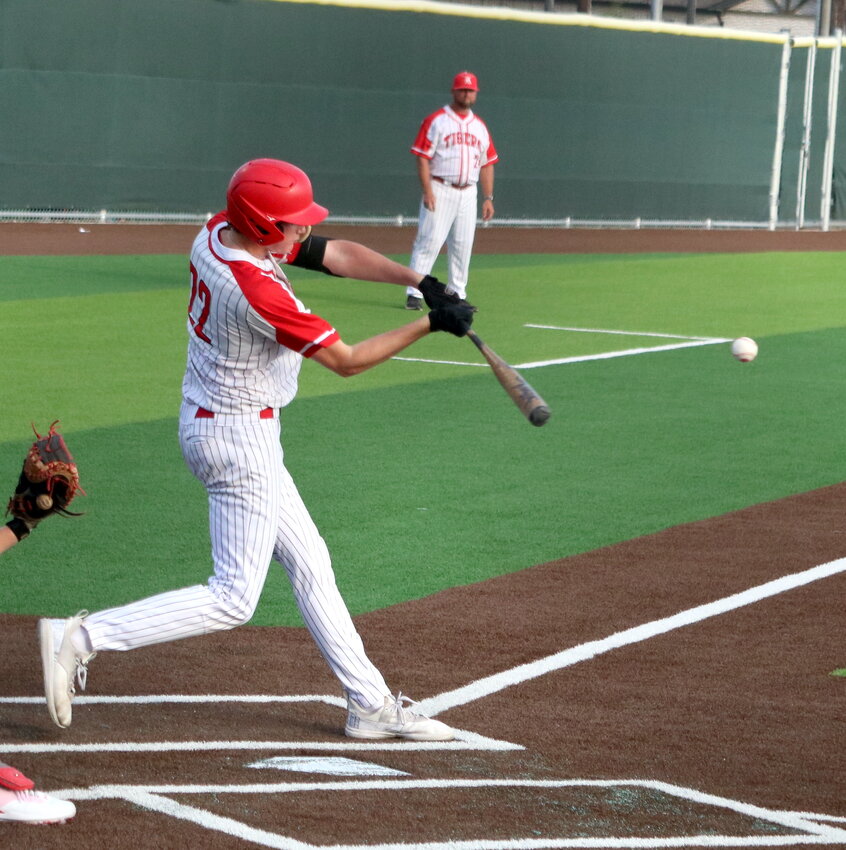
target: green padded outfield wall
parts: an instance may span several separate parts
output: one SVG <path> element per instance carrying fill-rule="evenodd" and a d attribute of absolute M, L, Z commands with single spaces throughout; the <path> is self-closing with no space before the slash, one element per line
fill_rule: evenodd
<path fill-rule="evenodd" d="M 500 152 L 496 189 L 498 217 L 521 219 L 626 219 L 767 221 L 782 45 L 776 41 L 707 37 L 633 30 L 269 0 L 0 0 L 0 209 L 71 209 L 202 212 L 220 209 L 228 176 L 243 160 L 261 155 L 290 159 L 310 172 L 319 198 L 337 216 L 415 216 L 419 194 L 410 144 L 423 117 L 446 102 L 452 74 L 467 67 L 480 78 L 479 114 L 488 121 Z M 782 203 L 788 217 L 795 213 L 795 192 Z"/>

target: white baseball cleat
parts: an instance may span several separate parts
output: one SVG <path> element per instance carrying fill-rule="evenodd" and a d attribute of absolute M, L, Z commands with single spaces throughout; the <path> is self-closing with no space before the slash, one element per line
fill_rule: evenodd
<path fill-rule="evenodd" d="M 87 664 L 97 653 L 81 653 L 73 645 L 72 638 L 84 619 L 88 615 L 88 611 L 81 611 L 75 616 L 64 621 L 64 630 L 60 642 L 54 629 L 54 622 L 60 625 L 61 621 L 41 619 L 38 624 L 45 694 L 51 719 L 61 728 L 69 728 L 72 720 L 72 701 L 75 694 L 75 679 L 81 690 L 85 689 L 87 678 Z"/>
<path fill-rule="evenodd" d="M 449 741 L 454 739 L 455 731 L 440 721 L 429 718 L 411 708 L 417 703 L 400 693 L 395 697 L 391 695 L 385 697 L 384 706 L 369 710 L 364 709 L 348 697 L 348 712 L 345 730 L 346 736 L 354 738 L 376 740 L 396 737 L 414 741 Z"/>
<path fill-rule="evenodd" d="M 60 823 L 72 818 L 76 813 L 76 807 L 72 802 L 47 795 L 33 790 L 13 791 L 0 788 L 0 822 L 9 821 L 36 824 L 43 824 Z"/>

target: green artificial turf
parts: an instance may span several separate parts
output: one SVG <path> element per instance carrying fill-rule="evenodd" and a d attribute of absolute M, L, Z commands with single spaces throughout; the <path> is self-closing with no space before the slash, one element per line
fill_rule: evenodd
<path fill-rule="evenodd" d="M 470 296 L 480 307 L 475 327 L 482 337 L 513 363 L 532 363 L 674 342 L 669 339 L 527 328 L 526 324 L 715 337 L 754 336 L 760 344 L 760 357 L 749 365 L 732 360 L 727 343 L 524 369 L 523 373 L 553 407 L 552 420 L 541 429 L 530 426 L 505 395 L 469 341 L 433 334 L 405 355 L 458 364 L 395 361 L 345 382 L 312 362 L 304 365 L 299 398 L 283 413 L 286 462 L 333 553 L 339 586 L 356 614 L 665 528 L 842 480 L 841 428 L 846 408 L 841 389 L 846 340 L 841 326 L 846 297 L 837 282 L 839 254 L 774 254 L 770 255 L 480 256 L 474 259 Z M 51 520 L 4 558 L 4 611 L 58 615 L 97 609 L 206 579 L 210 571 L 205 493 L 184 467 L 175 435 L 185 348 L 186 260 L 164 257 L 0 258 L 0 337 L 8 374 L 0 417 L 0 474 L 12 487 L 31 436 L 30 420 L 43 429 L 58 416 L 81 468 L 84 518 Z M 297 292 L 313 310 L 331 319 L 350 343 L 408 320 L 400 288 L 332 279 L 293 271 Z M 254 624 L 300 623 L 284 574 L 278 567 L 271 572 Z M 34 352 L 32 339 L 54 340 Z"/>

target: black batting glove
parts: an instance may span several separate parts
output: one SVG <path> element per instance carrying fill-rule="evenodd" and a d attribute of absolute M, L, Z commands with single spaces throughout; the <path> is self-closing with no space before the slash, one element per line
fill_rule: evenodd
<path fill-rule="evenodd" d="M 428 315 L 431 331 L 445 331 L 459 337 L 465 336 L 472 325 L 473 318 L 476 308 L 465 302 L 460 301 L 456 303 L 446 304 L 430 311 Z"/>
<path fill-rule="evenodd" d="M 426 305 L 433 310 L 446 305 L 455 304 L 468 303 L 466 301 L 462 301 L 455 292 L 447 291 L 446 286 L 434 276 L 428 275 L 416 286 L 423 295 Z"/>
<path fill-rule="evenodd" d="M 447 293 L 446 286 L 434 276 L 430 275 L 426 275 L 420 282 L 417 287 L 422 294 L 426 304 L 431 309 L 436 309 L 446 303 L 457 303 L 459 299 L 455 293 Z"/>

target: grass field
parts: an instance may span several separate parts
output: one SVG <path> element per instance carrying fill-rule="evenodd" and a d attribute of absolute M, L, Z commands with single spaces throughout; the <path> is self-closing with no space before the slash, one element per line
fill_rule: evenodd
<path fill-rule="evenodd" d="M 542 429 L 530 427 L 504 394 L 470 342 L 436 334 L 404 353 L 408 356 L 346 382 L 311 362 L 303 366 L 300 396 L 283 414 L 286 460 L 333 553 L 339 585 L 356 614 L 676 525 L 842 481 L 846 296 L 839 253 L 715 255 L 475 256 L 469 297 L 480 307 L 475 328 L 504 358 L 517 365 L 554 410 L 552 420 Z M 210 570 L 204 491 L 183 466 L 175 433 L 185 355 L 186 258 L 167 256 L 0 257 L 0 336 L 6 372 L 0 421 L 0 472 L 10 491 L 31 438 L 30 421 L 43 431 L 57 417 L 81 467 L 84 518 L 51 521 L 9 554 L 1 606 L 5 612 L 65 616 L 83 607 L 93 610 L 203 580 Z M 399 288 L 347 281 L 296 271 L 292 275 L 299 296 L 352 342 L 410 319 Z M 282 571 L 272 570 L 254 625 L 300 623 Z M 731 359 L 725 340 L 744 334 L 758 339 L 761 355 L 745 366 Z M 685 345 L 644 353 L 637 349 Z"/>

